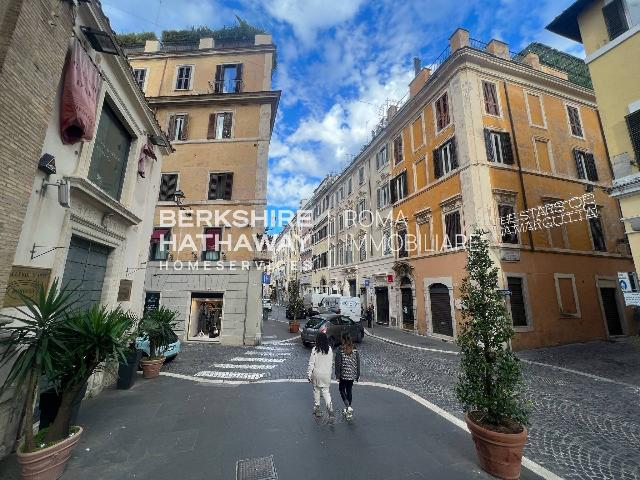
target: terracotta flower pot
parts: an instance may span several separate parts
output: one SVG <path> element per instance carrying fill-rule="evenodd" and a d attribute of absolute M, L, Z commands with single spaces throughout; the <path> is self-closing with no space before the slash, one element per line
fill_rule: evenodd
<path fill-rule="evenodd" d="M 157 358 L 151 359 L 147 358 L 140 361 L 142 367 L 143 373 L 143 378 L 148 379 L 158 377 L 162 366 L 164 362 L 164 358 Z"/>
<path fill-rule="evenodd" d="M 21 466 L 21 479 L 26 480 L 55 480 L 61 477 L 65 469 L 68 460 L 73 449 L 81 437 L 83 430 L 81 427 L 76 427 L 80 430 L 73 435 L 54 445 L 31 453 L 23 453 L 21 446 L 17 452 L 17 457 L 18 461 Z"/>
<path fill-rule="evenodd" d="M 290 333 L 298 333 L 299 331 L 299 323 L 295 322 L 297 323 L 289 323 Z"/>
<path fill-rule="evenodd" d="M 514 480 L 520 478 L 521 464 L 524 446 L 526 442 L 528 432 L 525 426 L 521 433 L 502 433 L 487 429 L 476 423 L 470 418 L 468 414 L 465 414 L 465 420 L 474 441 L 481 468 L 490 474 L 496 477 L 507 480 Z"/>

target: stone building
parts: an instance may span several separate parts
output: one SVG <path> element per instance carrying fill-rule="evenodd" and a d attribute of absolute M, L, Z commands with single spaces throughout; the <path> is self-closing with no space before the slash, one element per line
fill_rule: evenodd
<path fill-rule="evenodd" d="M 156 213 L 154 234 L 150 235 L 146 287 L 147 305 L 161 304 L 178 312 L 178 336 L 187 341 L 210 341 L 236 345 L 258 343 L 261 337 L 261 286 L 262 270 L 258 263 L 267 259 L 268 255 L 254 247 L 254 239 L 264 234 L 269 143 L 274 125 L 280 93 L 270 88 L 275 51 L 270 35 L 255 34 L 228 44 L 209 38 L 201 38 L 194 43 L 173 44 L 147 41 L 143 49 L 129 49 L 129 59 L 139 82 L 176 151 L 164 162 Z M 245 212 L 256 220 L 243 224 L 232 220 L 235 214 Z M 172 225 L 162 220 L 162 211 L 186 220 Z M 184 245 L 185 239 L 192 240 L 194 244 Z M 241 243 L 242 238 L 248 239 L 249 244 Z"/>

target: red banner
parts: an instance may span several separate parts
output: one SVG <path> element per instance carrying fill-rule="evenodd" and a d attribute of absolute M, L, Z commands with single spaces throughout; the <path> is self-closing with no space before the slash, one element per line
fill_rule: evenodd
<path fill-rule="evenodd" d="M 97 69 L 88 55 L 76 39 L 66 63 L 60 114 L 61 139 L 64 144 L 74 144 L 81 140 L 91 140 L 94 134 L 96 121 L 96 113 L 98 97 L 101 88 L 102 80 Z"/>

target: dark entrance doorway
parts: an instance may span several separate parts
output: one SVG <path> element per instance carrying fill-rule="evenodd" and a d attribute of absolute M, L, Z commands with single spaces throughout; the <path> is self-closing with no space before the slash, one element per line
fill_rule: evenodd
<path fill-rule="evenodd" d="M 349 286 L 349 293 L 351 297 L 356 297 L 356 281 L 354 280 L 348 280 Z"/>
<path fill-rule="evenodd" d="M 605 318 L 609 335 L 622 335 L 623 333 L 618 307 L 616 300 L 616 288 L 611 288 L 601 287 L 600 290 Z"/>
<path fill-rule="evenodd" d="M 376 321 L 378 324 L 387 325 L 389 324 L 389 311 L 388 288 L 386 287 L 375 287 L 376 300 L 376 304 L 377 316 Z"/>
<path fill-rule="evenodd" d="M 431 309 L 431 313 L 432 329 L 433 333 L 448 336 L 453 336 L 453 324 L 451 315 L 450 296 L 448 287 L 439 283 L 437 283 L 430 286 L 429 290 Z"/>
<path fill-rule="evenodd" d="M 404 329 L 413 330 L 414 326 L 413 299 L 413 294 L 411 286 L 411 280 L 406 276 L 401 279 L 401 294 L 402 316 L 402 326 Z"/>
<path fill-rule="evenodd" d="M 364 286 L 360 288 L 360 292 L 361 306 L 363 315 L 365 314 L 367 306 L 368 306 L 367 297 L 367 290 Z"/>
<path fill-rule="evenodd" d="M 75 291 L 74 296 L 77 302 L 76 306 L 80 308 L 87 308 L 100 303 L 110 248 L 106 246 L 72 235 L 65 265 L 62 284 Z"/>

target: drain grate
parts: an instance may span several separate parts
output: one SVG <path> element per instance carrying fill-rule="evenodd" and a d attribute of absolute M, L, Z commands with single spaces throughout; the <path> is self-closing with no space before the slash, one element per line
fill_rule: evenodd
<path fill-rule="evenodd" d="M 273 460 L 273 454 L 272 456 L 238 460 L 236 468 L 236 480 L 276 480 L 278 479 Z"/>

